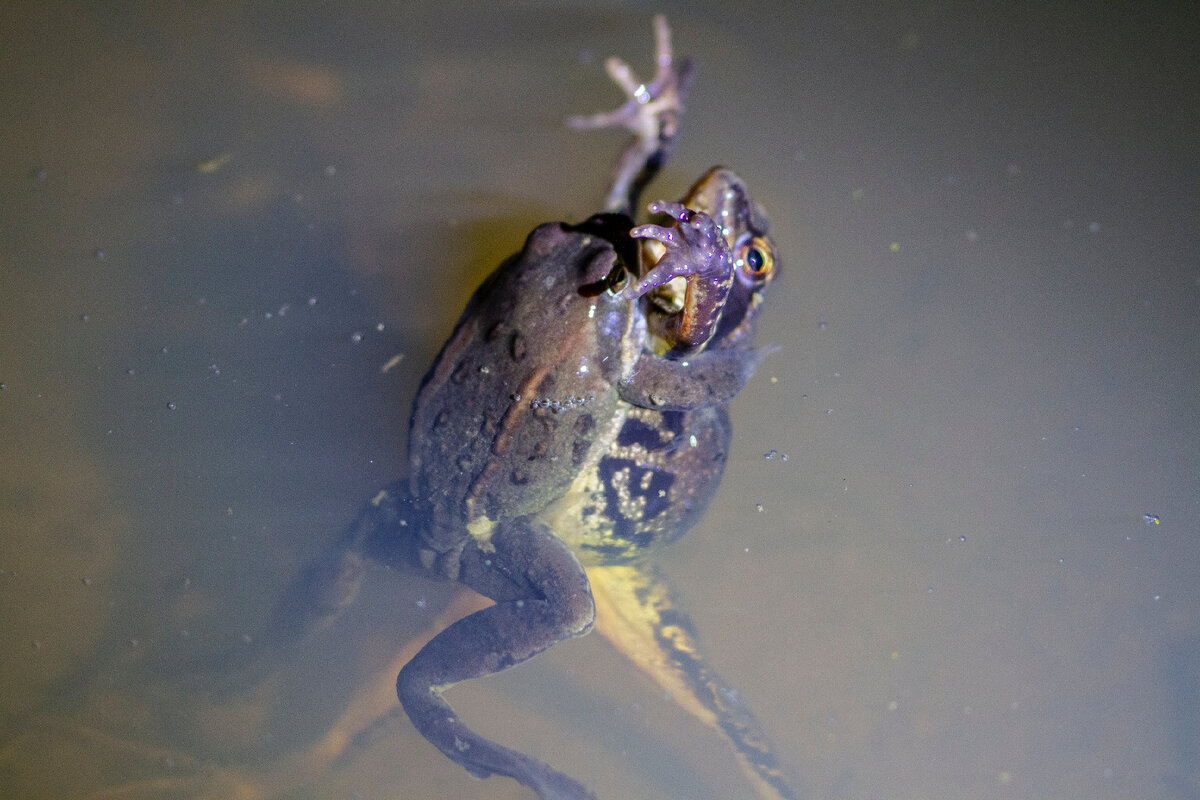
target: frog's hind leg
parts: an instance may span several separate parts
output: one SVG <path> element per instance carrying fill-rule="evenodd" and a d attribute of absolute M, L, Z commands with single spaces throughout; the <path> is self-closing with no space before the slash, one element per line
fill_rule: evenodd
<path fill-rule="evenodd" d="M 676 607 L 669 584 L 660 574 L 629 565 L 590 567 L 588 573 L 597 608 L 597 630 L 667 691 L 680 706 L 710 726 L 723 732 L 732 744 L 740 766 L 763 800 L 794 800 L 797 796 L 788 784 L 769 740 L 748 708 L 741 704 L 738 692 L 713 671 L 700 652 L 694 628 L 689 617 Z"/>
<path fill-rule="evenodd" d="M 475 776 L 506 775 L 533 789 L 544 800 L 581 800 L 594 797 L 585 787 L 537 760 L 483 738 L 467 727 L 442 697 L 444 691 L 457 682 L 495 673 L 534 657 L 559 641 L 589 632 L 596 613 L 586 574 L 570 549 L 541 524 L 522 518 L 493 533 L 486 546 L 470 545 L 463 555 L 458 580 L 495 600 L 496 604 L 459 620 L 436 636 L 399 672 L 396 690 L 408 716 L 424 737 Z"/>
<path fill-rule="evenodd" d="M 285 590 L 272 615 L 272 622 L 263 638 L 267 644 L 287 646 L 301 638 L 328 627 L 357 597 L 367 562 L 396 567 L 403 565 L 419 566 L 418 544 L 415 532 L 419 526 L 405 478 L 383 487 L 361 510 L 345 531 L 316 558 L 309 562 Z"/>

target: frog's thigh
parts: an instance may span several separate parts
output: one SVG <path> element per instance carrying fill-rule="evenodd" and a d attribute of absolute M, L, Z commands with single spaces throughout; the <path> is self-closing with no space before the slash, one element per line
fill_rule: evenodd
<path fill-rule="evenodd" d="M 695 630 L 690 618 L 677 607 L 669 585 L 661 575 L 630 565 L 592 567 L 588 570 L 597 608 L 597 630 L 669 693 L 678 705 L 727 737 L 734 750 L 743 772 L 754 786 L 759 797 L 769 800 L 792 799 L 796 797 L 780 769 L 771 743 L 749 709 L 740 702 L 739 693 L 711 668 L 700 651 Z"/>
<path fill-rule="evenodd" d="M 425 738 L 476 776 L 507 775 L 535 789 L 542 797 L 582 798 L 591 796 L 582 786 L 533 759 L 496 744 L 474 733 L 458 718 L 442 696 L 443 691 L 457 682 L 498 672 L 533 657 L 559 641 L 589 632 L 594 621 L 595 609 L 586 574 L 573 553 L 542 524 L 525 518 L 504 526 L 490 537 L 495 550 L 487 554 L 493 576 L 503 574 L 522 596 L 512 597 L 507 589 L 497 603 L 457 621 L 434 638 L 399 672 L 397 694 L 414 725 Z M 476 589 L 494 588 L 494 583 L 465 572 L 461 580 Z"/>

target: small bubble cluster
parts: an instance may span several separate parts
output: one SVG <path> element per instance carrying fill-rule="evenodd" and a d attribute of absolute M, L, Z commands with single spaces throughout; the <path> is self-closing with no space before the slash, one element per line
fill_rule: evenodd
<path fill-rule="evenodd" d="M 557 413 L 564 410 L 585 406 L 595 401 L 595 396 L 589 396 L 585 397 L 572 395 L 562 400 L 556 400 L 548 398 L 535 398 L 530 401 L 530 408 L 534 409 L 541 408 L 545 408 Z"/>

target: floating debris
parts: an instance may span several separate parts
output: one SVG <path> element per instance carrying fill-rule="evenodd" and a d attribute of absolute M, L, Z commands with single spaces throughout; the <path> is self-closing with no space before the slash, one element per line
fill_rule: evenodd
<path fill-rule="evenodd" d="M 223 167 L 232 157 L 232 152 L 226 152 L 209 159 L 198 162 L 195 166 L 195 171 L 201 174 L 210 174 L 214 173 Z"/>

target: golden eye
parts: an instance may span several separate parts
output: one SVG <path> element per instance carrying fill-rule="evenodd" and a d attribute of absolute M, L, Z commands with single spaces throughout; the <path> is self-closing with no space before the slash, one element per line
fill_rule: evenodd
<path fill-rule="evenodd" d="M 743 241 L 738 247 L 736 255 L 739 271 L 744 279 L 752 281 L 765 281 L 771 277 L 775 268 L 775 259 L 773 246 L 770 241 L 764 237 L 756 236 Z"/>

